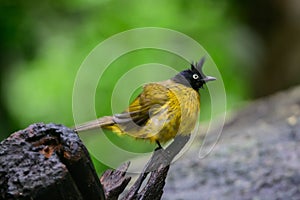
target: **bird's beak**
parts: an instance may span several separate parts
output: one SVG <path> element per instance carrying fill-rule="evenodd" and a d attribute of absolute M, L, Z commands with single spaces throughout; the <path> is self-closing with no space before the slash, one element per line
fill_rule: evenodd
<path fill-rule="evenodd" d="M 207 76 L 201 80 L 205 81 L 203 82 L 207 82 L 216 80 L 216 78 L 211 76 Z"/>

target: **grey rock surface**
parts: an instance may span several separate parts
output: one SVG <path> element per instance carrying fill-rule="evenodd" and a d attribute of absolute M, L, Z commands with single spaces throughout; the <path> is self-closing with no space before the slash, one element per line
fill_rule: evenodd
<path fill-rule="evenodd" d="M 264 200 L 269 199 L 300 200 L 300 87 L 296 87 L 291 89 L 257 101 L 238 111 L 232 119 L 225 124 L 221 137 L 219 141 L 211 153 L 203 159 L 199 159 L 199 145 L 193 145 L 189 151 L 171 166 L 164 192 L 163 199 L 167 200 L 172 199 L 179 199 L 230 200 L 236 199 L 241 200 Z M 208 141 L 206 148 L 214 141 L 215 136 L 212 134 L 207 137 Z"/>

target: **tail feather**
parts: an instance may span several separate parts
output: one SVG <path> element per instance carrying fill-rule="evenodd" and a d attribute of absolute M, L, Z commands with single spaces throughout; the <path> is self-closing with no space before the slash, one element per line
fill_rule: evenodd
<path fill-rule="evenodd" d="M 78 132 L 80 131 L 84 131 L 96 129 L 102 128 L 106 126 L 110 126 L 114 124 L 116 124 L 115 123 L 112 116 L 105 116 L 98 119 L 88 122 L 85 123 L 80 125 L 76 125 L 76 128 L 75 126 L 74 131 Z"/>

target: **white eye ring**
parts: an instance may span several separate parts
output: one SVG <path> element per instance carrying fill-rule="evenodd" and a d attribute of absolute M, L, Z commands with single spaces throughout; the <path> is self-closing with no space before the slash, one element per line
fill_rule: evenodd
<path fill-rule="evenodd" d="M 199 77 L 199 75 L 197 74 L 193 74 L 193 79 L 198 79 Z"/>

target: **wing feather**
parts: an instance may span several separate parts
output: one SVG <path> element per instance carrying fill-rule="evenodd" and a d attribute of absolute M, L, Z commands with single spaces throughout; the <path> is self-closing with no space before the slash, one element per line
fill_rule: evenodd
<path fill-rule="evenodd" d="M 151 83 L 144 86 L 142 93 L 135 99 L 125 111 L 120 114 L 115 114 L 113 119 L 117 124 L 121 126 L 124 131 L 128 131 L 136 127 L 136 128 L 144 126 L 147 123 L 151 116 L 158 112 L 163 105 L 168 101 L 168 93 L 169 89 L 161 84 L 157 83 Z"/>

